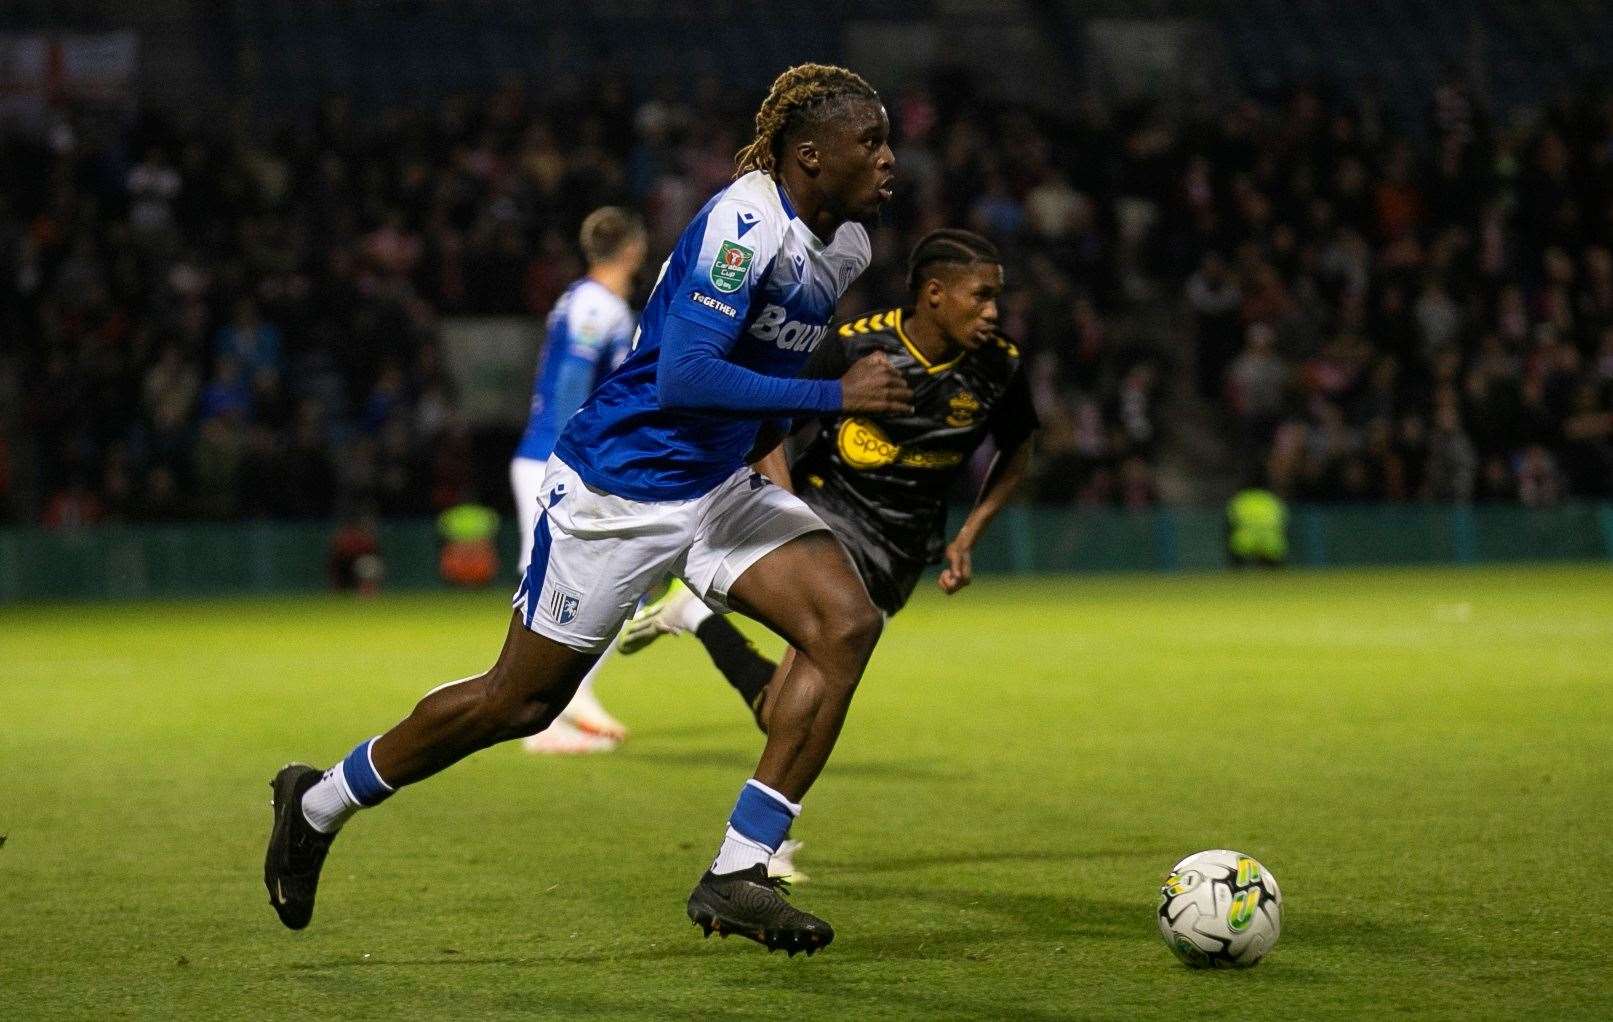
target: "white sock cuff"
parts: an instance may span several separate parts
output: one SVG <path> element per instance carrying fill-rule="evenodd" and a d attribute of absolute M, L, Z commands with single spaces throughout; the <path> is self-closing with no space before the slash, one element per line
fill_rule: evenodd
<path fill-rule="evenodd" d="M 376 736 L 365 744 L 365 756 L 371 773 L 379 784 L 389 792 L 394 792 L 395 788 L 386 781 L 378 772 L 373 761 L 373 747 L 374 741 L 381 736 Z"/>
<path fill-rule="evenodd" d="M 731 826 L 726 829 L 725 837 L 710 868 L 713 873 L 726 874 L 750 868 L 758 864 L 766 864 L 775 850 L 743 836 Z"/>
<path fill-rule="evenodd" d="M 327 772 L 326 776 L 333 779 L 340 788 L 340 792 L 346 802 L 354 806 L 360 805 L 359 801 L 353 792 L 345 774 L 345 759 L 338 762 Z"/>
<path fill-rule="evenodd" d="M 752 777 L 746 784 L 755 788 L 767 795 L 787 808 L 792 817 L 798 817 L 803 809 L 801 804 L 792 802 L 782 794 Z"/>
<path fill-rule="evenodd" d="M 764 851 L 771 855 L 775 850 L 768 847 L 764 844 L 747 837 L 736 830 L 730 825 L 726 828 L 725 841 L 733 841 L 748 847 Z"/>

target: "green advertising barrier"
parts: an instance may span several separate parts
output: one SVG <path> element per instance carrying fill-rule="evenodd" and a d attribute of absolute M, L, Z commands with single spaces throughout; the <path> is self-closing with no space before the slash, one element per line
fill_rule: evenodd
<path fill-rule="evenodd" d="M 336 523 L 253 523 L 102 527 L 63 531 L 0 529 L 0 603 L 33 600 L 121 599 L 303 592 L 329 588 L 328 560 Z M 1290 523 L 1291 564 L 1310 567 L 1583 560 L 1613 560 L 1613 505 L 1571 504 L 1553 508 L 1414 506 L 1294 508 Z M 1224 517 L 1218 509 L 1162 508 L 1143 512 L 1015 506 L 1006 510 L 973 554 L 977 572 L 1035 573 L 1217 570 L 1226 566 Z M 384 589 L 439 588 L 437 536 L 431 520 L 382 522 L 377 534 L 385 567 Z M 517 539 L 507 518 L 499 534 L 501 573 L 513 588 Z"/>

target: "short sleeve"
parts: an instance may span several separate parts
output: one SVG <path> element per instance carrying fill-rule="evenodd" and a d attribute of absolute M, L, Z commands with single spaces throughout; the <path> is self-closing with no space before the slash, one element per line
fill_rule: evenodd
<path fill-rule="evenodd" d="M 1023 371 L 1016 370 L 1003 395 L 993 407 L 989 416 L 989 429 L 999 449 L 1006 450 L 1016 448 L 1041 426 Z"/>
<path fill-rule="evenodd" d="M 618 311 L 594 294 L 574 299 L 567 320 L 567 352 L 574 357 L 596 363 L 614 341 L 620 316 Z"/>
<path fill-rule="evenodd" d="M 593 363 L 598 360 L 610 343 L 610 324 L 594 310 L 573 311 L 566 322 L 566 352 L 574 358 L 580 358 Z"/>
<path fill-rule="evenodd" d="M 671 295 L 670 312 L 735 337 L 749 318 L 753 302 L 781 245 L 783 226 L 751 202 L 725 196 L 712 206 L 702 226 L 698 221 L 689 228 L 702 231 L 697 252 L 686 267 L 675 291 Z"/>

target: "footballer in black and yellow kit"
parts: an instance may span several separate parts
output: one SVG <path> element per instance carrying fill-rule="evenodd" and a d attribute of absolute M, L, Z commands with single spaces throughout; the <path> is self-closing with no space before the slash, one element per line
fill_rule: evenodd
<path fill-rule="evenodd" d="M 906 603 L 925 567 L 945 557 L 947 503 L 958 474 L 987 435 L 994 440 L 1000 458 L 1011 462 L 1038 426 L 1016 346 L 994 329 L 983 328 L 975 347 L 951 346 L 938 357 L 927 356 L 906 333 L 902 308 L 847 321 L 818 347 L 804 374 L 827 379 L 839 377 L 856 359 L 882 351 L 914 391 L 912 413 L 874 417 L 852 414 L 826 416 L 790 466 L 792 487 L 846 545 L 878 608 L 893 615 Z"/>
<path fill-rule="evenodd" d="M 997 302 L 1004 282 L 1000 255 L 988 240 L 966 231 L 940 229 L 923 238 L 909 258 L 909 306 L 858 317 L 841 324 L 815 350 L 802 375 L 835 379 L 859 359 L 877 353 L 900 372 L 913 394 L 909 411 L 876 416 L 842 413 L 796 423 L 793 460 L 779 446 L 756 464 L 774 482 L 787 483 L 824 521 L 845 547 L 877 606 L 889 616 L 902 609 L 928 564 L 943 564 L 938 583 L 950 595 L 967 585 L 971 579 L 970 550 L 1025 475 L 1032 437 L 1039 426 L 1022 368 L 1022 352 L 999 329 Z M 694 631 L 766 730 L 769 683 L 783 668 L 760 655 L 738 631 L 678 586 L 666 598 L 643 609 L 623 631 L 621 651 L 632 653 L 660 635 Z M 998 451 L 972 510 L 949 540 L 946 532 L 947 500 L 961 471 L 988 435 Z"/>

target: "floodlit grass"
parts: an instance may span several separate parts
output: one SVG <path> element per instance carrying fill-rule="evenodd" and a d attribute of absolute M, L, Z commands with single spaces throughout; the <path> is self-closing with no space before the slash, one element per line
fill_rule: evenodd
<path fill-rule="evenodd" d="M 505 593 L 0 609 L 0 963 L 0 1013 L 9 1018 L 727 1017 L 788 1019 L 1221 1017 L 1307 1019 L 1384 1013 L 1452 1017 L 1613 1017 L 1603 859 L 1613 830 L 1613 572 L 1594 567 L 984 581 L 951 601 L 928 589 L 887 629 L 838 749 L 795 830 L 807 843 L 796 899 L 837 926 L 837 943 L 816 958 L 770 956 L 745 940 L 703 941 L 682 908 L 761 745 L 745 711 L 687 637 L 612 663 L 599 690 L 635 733 L 620 753 L 576 760 L 532 759 L 514 745 L 487 751 L 354 821 L 333 849 L 312 928 L 293 935 L 275 921 L 260 882 L 270 774 L 292 758 L 325 764 L 396 720 L 426 688 L 482 668 L 505 629 Z M 1283 884 L 1285 931 L 1276 951 L 1253 972 L 1202 974 L 1180 967 L 1158 938 L 1153 915 L 1159 879 L 1180 855 L 1222 845 L 1258 856 Z"/>

